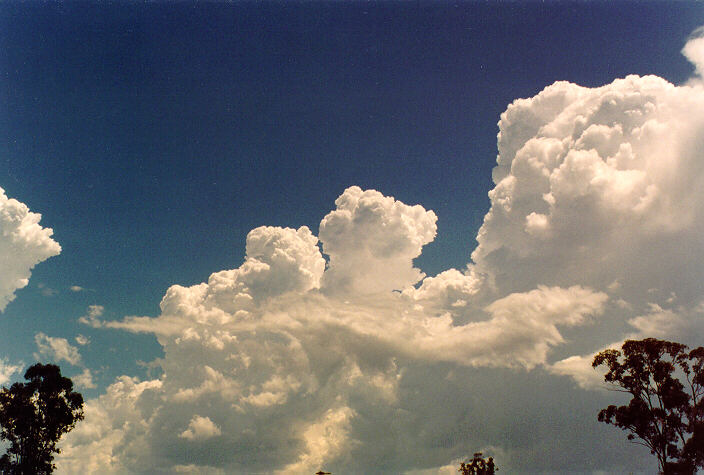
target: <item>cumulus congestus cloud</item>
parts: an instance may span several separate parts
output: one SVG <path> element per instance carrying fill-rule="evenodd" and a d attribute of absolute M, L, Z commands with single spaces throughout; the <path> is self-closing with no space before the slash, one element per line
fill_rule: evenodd
<path fill-rule="evenodd" d="M 698 297 L 701 262 L 702 201 L 699 191 L 704 179 L 704 163 L 701 159 L 704 93 L 699 87 L 676 87 L 660 78 L 630 76 L 605 86 L 591 89 L 564 82 L 554 83 L 534 98 L 515 101 L 501 116 L 498 164 L 494 171 L 495 188 L 490 193 L 492 204 L 477 237 L 479 244 L 473 253 L 474 271 L 488 277 L 500 293 L 531 287 L 535 281 L 551 285 L 582 284 L 605 289 L 607 284 L 618 281 L 622 295 L 638 301 L 646 300 L 649 289 L 675 290 L 680 298 L 691 302 Z"/>
<path fill-rule="evenodd" d="M 704 184 L 704 89 L 695 82 L 679 87 L 655 76 L 630 76 L 594 89 L 558 81 L 533 98 L 516 100 L 501 116 L 491 207 L 478 234 L 472 261 L 463 271 L 452 269 L 427 278 L 412 262 L 436 235 L 436 215 L 419 205 L 410 206 L 373 190 L 350 187 L 335 201 L 336 208 L 322 219 L 318 238 L 307 228 L 260 227 L 248 234 L 245 260 L 239 268 L 213 273 L 208 281 L 191 287 L 172 286 L 161 301 L 161 315 L 104 322 L 94 310 L 83 320 L 92 326 L 155 334 L 164 351 L 161 377 L 147 382 L 121 377 L 100 397 L 87 402 L 85 421 L 66 437 L 59 467 L 66 472 L 151 473 L 155 471 L 246 472 L 269 471 L 311 473 L 325 465 L 369 472 L 382 466 L 389 472 L 444 466 L 477 442 L 472 434 L 456 435 L 456 416 L 473 408 L 472 386 L 463 382 L 466 395 L 429 408 L 425 402 L 439 396 L 438 381 L 450 384 L 455 368 L 509 368 L 520 371 L 542 366 L 588 386 L 594 382 L 584 370 L 585 355 L 553 361 L 550 354 L 571 342 L 593 352 L 629 335 L 686 336 L 702 323 L 704 200 L 699 192 Z M 696 63 L 699 49 L 690 43 L 684 53 Z"/>
<path fill-rule="evenodd" d="M 31 273 L 31 269 L 37 264 L 60 253 L 61 249 L 60 245 L 51 238 L 53 231 L 49 228 L 43 228 L 39 223 L 42 215 L 30 211 L 26 205 L 14 199 L 7 197 L 4 190 L 0 187 L 0 311 L 4 310 L 8 303 L 15 298 L 15 291 L 25 287 L 28 283 Z"/>
<path fill-rule="evenodd" d="M 119 322 L 102 323 L 94 307 L 83 323 L 155 334 L 165 354 L 159 364 L 164 372 L 160 379 L 141 383 L 129 378 L 116 382 L 103 397 L 89 402 L 90 416 L 66 441 L 63 465 L 71 470 L 96 469 L 85 465 L 109 461 L 100 471 L 154 471 L 156 467 L 193 465 L 193 450 L 201 450 L 200 463 L 211 466 L 211 451 L 223 451 L 220 467 L 230 471 L 263 471 L 306 472 L 328 462 L 368 464 L 360 455 L 379 445 L 389 445 L 395 435 L 376 426 L 394 420 L 405 370 L 414 365 L 432 362 L 462 365 L 532 367 L 543 362 L 550 347 L 562 343 L 558 327 L 579 325 L 602 311 L 606 295 L 577 285 L 567 288 L 538 286 L 528 292 L 510 294 L 489 304 L 469 321 L 460 322 L 481 281 L 452 269 L 413 288 L 423 274 L 413 267 L 413 260 L 435 235 L 435 215 L 419 206 L 408 206 L 378 192 L 351 187 L 336 201 L 338 207 L 321 221 L 322 248 L 331 258 L 327 271 L 318 241 L 306 227 L 295 229 L 264 227 L 251 231 L 247 239 L 245 262 L 238 268 L 212 274 L 208 282 L 190 287 L 172 286 L 161 301 L 160 317 L 129 317 Z M 98 443 L 91 438 L 91 459 L 86 461 L 80 448 L 83 431 L 105 433 Z M 133 401 L 118 412 L 111 407 L 117 397 Z M 374 286 L 364 282 L 364 270 L 369 268 Z"/>

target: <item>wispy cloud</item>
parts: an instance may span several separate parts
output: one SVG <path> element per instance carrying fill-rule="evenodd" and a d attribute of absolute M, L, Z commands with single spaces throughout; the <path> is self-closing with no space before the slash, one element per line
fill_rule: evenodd
<path fill-rule="evenodd" d="M 104 312 L 104 307 L 101 305 L 90 305 L 86 314 L 78 318 L 78 322 L 91 326 L 91 327 L 98 328 L 105 324 L 100 319 Z"/>
<path fill-rule="evenodd" d="M 43 296 L 47 297 L 51 297 L 56 295 L 60 292 L 54 289 L 49 287 L 42 283 L 40 283 L 36 286 L 40 289 L 40 292 Z"/>

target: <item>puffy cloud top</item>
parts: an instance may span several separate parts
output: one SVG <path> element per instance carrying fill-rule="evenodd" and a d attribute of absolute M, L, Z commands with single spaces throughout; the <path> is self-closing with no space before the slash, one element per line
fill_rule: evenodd
<path fill-rule="evenodd" d="M 294 291 L 303 292 L 320 287 L 320 281 L 326 264 L 317 245 L 319 240 L 304 226 L 296 230 L 288 228 L 260 227 L 253 230 L 248 234 L 246 244 L 246 260 L 240 268 L 216 273 L 210 276 L 207 293 L 204 297 L 208 305 L 228 310 L 248 308 L 250 302 L 257 301 Z M 163 305 L 170 304 L 166 300 Z"/>
<path fill-rule="evenodd" d="M 323 250 L 330 258 L 329 267 L 324 276 L 324 288 L 333 292 L 341 291 L 363 293 L 381 292 L 404 288 L 420 280 L 423 276 L 419 269 L 413 267 L 413 259 L 420 255 L 422 247 L 433 240 L 436 234 L 436 215 L 431 211 L 427 211 L 419 205 L 409 206 L 373 190 L 364 191 L 354 186 L 347 189 L 336 201 L 337 209 L 325 216 L 320 225 L 320 239 L 323 245 Z"/>
<path fill-rule="evenodd" d="M 472 254 L 475 272 L 489 277 L 500 293 L 526 289 L 536 282 L 552 285 L 584 284 L 599 287 L 618 280 L 624 291 L 641 292 L 667 284 L 679 288 L 681 297 L 695 298 L 704 267 L 693 263 L 703 252 L 701 238 L 704 206 L 699 191 L 704 183 L 703 141 L 701 131 L 704 127 L 704 90 L 693 87 L 677 87 L 660 78 L 630 76 L 602 87 L 590 89 L 565 82 L 554 83 L 533 98 L 517 100 L 501 115 L 497 166 L 494 172 L 495 188 L 490 192 L 491 208 L 477 237 L 479 245 Z"/>
<path fill-rule="evenodd" d="M 191 440 L 205 440 L 220 435 L 221 433 L 220 429 L 207 417 L 197 416 L 196 414 L 191 420 L 186 430 L 179 435 L 179 437 Z"/>
<path fill-rule="evenodd" d="M 0 311 L 4 310 L 8 303 L 14 299 L 16 290 L 25 287 L 28 283 L 32 268 L 37 264 L 60 253 L 61 249 L 60 245 L 51 238 L 53 231 L 49 228 L 44 228 L 39 225 L 41 214 L 30 212 L 26 205 L 14 199 L 8 198 L 2 188 L 0 188 Z"/>

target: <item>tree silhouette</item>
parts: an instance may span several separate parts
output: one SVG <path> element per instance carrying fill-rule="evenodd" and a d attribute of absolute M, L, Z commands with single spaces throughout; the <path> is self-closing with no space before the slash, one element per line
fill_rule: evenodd
<path fill-rule="evenodd" d="M 488 457 L 488 459 L 483 459 L 481 451 L 474 454 L 472 461 L 466 462 L 462 462 L 459 471 L 463 475 L 493 475 L 498 469 L 495 465 L 492 457 Z"/>
<path fill-rule="evenodd" d="M 632 398 L 628 405 L 620 406 L 611 405 L 599 412 L 598 420 L 629 431 L 628 440 L 645 446 L 657 457 L 661 474 L 694 474 L 699 467 L 704 468 L 704 346 L 688 351 L 687 345 L 650 338 L 642 340 L 628 340 L 623 343 L 622 350 L 608 349 L 597 354 L 593 361 L 593 368 L 606 365 L 609 371 L 605 375 L 605 381 L 612 384 L 618 391 L 631 394 Z"/>
<path fill-rule="evenodd" d="M 13 384 L 9 389 L 3 387 L 0 391 L 0 438 L 10 443 L 7 453 L 0 458 L 0 471 L 4 474 L 51 474 L 55 467 L 53 463 L 54 454 L 60 452 L 56 445 L 62 435 L 74 428 L 75 424 L 83 418 L 83 399 L 81 394 L 73 391 L 73 384 L 70 379 L 62 376 L 59 367 L 51 364 L 45 365 L 38 363 L 27 369 L 24 378 L 29 382 Z"/>

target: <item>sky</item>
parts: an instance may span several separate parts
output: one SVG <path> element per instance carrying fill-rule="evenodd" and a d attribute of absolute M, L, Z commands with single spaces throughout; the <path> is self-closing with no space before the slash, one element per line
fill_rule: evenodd
<path fill-rule="evenodd" d="M 63 438 L 57 473 L 359 473 L 450 474 L 474 451 L 492 455 L 504 473 L 655 473 L 658 465 L 645 448 L 626 442 L 626 434 L 595 419 L 600 408 L 626 400 L 605 389 L 590 362 L 595 353 L 631 338 L 658 337 L 697 346 L 704 344 L 704 197 L 704 5 L 698 2 L 354 2 L 0 3 L 0 385 L 20 380 L 25 368 L 37 361 L 58 363 L 86 398 L 85 420 Z"/>

